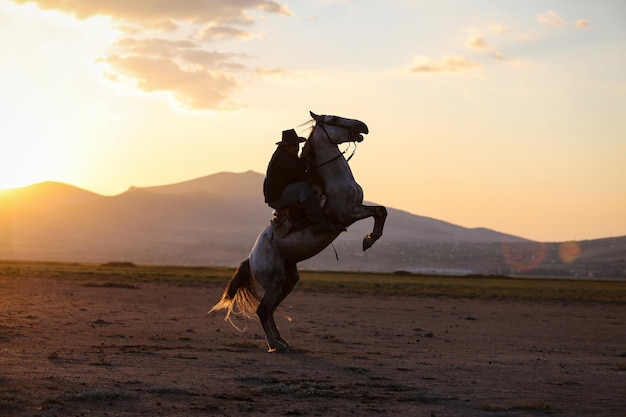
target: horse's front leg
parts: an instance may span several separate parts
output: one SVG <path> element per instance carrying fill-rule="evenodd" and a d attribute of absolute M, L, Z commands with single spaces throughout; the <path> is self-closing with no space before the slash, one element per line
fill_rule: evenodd
<path fill-rule="evenodd" d="M 383 206 L 362 206 L 367 207 L 372 210 L 373 214 L 372 215 L 375 221 L 374 226 L 372 233 L 366 235 L 363 241 L 363 251 L 365 251 L 371 247 L 382 235 L 385 222 L 387 215 L 387 209 Z"/>
<path fill-rule="evenodd" d="M 387 209 L 383 206 L 370 206 L 363 205 L 355 207 L 351 212 L 352 222 L 354 222 L 369 217 L 374 217 L 374 227 L 372 232 L 364 237 L 363 242 L 363 251 L 369 249 L 382 235 L 385 222 L 387 215 Z"/>

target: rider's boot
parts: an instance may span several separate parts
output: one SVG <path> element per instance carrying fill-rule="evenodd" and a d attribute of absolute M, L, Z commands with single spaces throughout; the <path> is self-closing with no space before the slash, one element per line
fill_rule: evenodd
<path fill-rule="evenodd" d="M 301 203 L 303 207 L 307 217 L 312 223 L 314 231 L 321 233 L 334 233 L 343 231 L 344 229 L 340 230 L 333 225 L 326 216 L 323 211 L 315 197 L 310 198 L 305 200 Z"/>

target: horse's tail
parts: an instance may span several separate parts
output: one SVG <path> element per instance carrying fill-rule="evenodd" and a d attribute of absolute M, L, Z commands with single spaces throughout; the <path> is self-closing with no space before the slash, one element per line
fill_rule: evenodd
<path fill-rule="evenodd" d="M 230 314 L 240 315 L 246 318 L 256 318 L 256 309 L 260 300 L 255 288 L 255 281 L 251 271 L 249 259 L 246 259 L 240 263 L 238 268 L 226 287 L 220 301 L 208 312 L 209 314 L 215 311 L 226 309 L 226 315 L 225 320 L 230 322 L 233 326 L 240 330 L 234 323 Z M 235 311 L 235 304 L 237 308 Z"/>

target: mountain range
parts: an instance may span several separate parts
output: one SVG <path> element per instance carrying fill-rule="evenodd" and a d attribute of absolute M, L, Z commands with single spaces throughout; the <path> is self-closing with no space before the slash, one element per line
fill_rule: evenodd
<path fill-rule="evenodd" d="M 220 173 L 175 184 L 141 188 L 133 187 L 117 196 L 104 196 L 63 183 L 47 182 L 0 192 L 0 259 L 28 259 L 62 261 L 99 262 L 122 261 L 152 264 L 199 265 L 234 265 L 246 257 L 260 231 L 268 225 L 272 210 L 263 201 L 262 189 L 263 175 L 249 171 L 242 173 Z M 373 220 L 368 219 L 355 223 L 321 254 L 301 264 L 303 268 L 330 270 L 393 271 L 463 274 L 470 273 L 541 273 L 551 275 L 601 275 L 622 276 L 626 237 L 576 243 L 580 253 L 573 259 L 559 260 L 560 244 L 534 242 L 520 237 L 484 228 L 467 228 L 439 220 L 388 207 L 389 214 L 383 236 L 370 250 L 362 253 L 360 241 L 373 227 Z"/>

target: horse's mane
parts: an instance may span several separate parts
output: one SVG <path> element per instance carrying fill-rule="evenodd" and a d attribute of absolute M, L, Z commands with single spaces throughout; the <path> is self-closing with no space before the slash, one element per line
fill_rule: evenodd
<path fill-rule="evenodd" d="M 307 121 L 295 127 L 297 127 L 298 128 L 306 126 L 309 130 L 309 132 L 307 136 L 307 139 L 310 139 L 311 136 L 315 127 L 315 120 L 313 119 L 311 119 Z"/>

